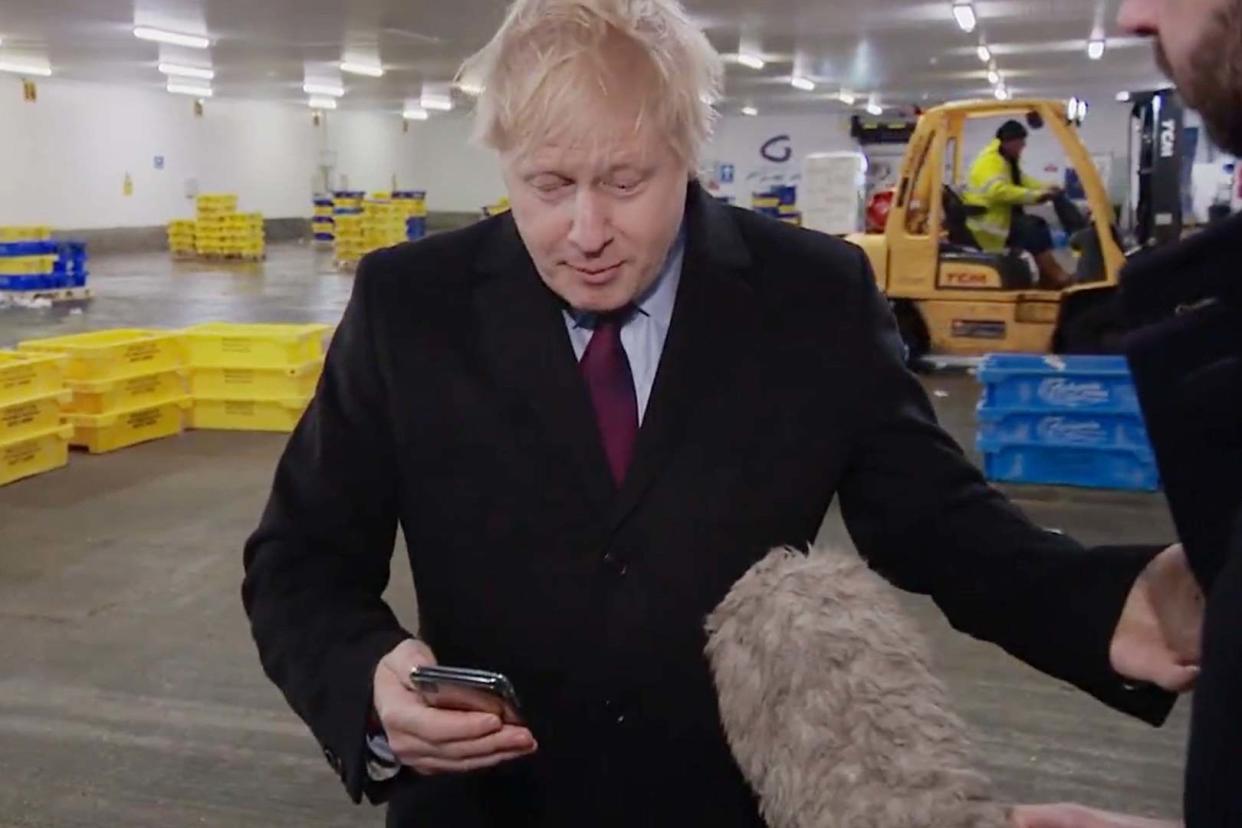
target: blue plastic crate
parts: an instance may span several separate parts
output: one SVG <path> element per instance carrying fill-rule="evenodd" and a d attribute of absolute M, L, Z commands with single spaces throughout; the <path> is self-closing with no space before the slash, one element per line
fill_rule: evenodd
<path fill-rule="evenodd" d="M 313 237 L 315 241 L 326 242 L 331 242 L 335 241 L 335 236 L 330 233 L 315 233 Z"/>
<path fill-rule="evenodd" d="M 334 224 L 335 222 L 333 216 L 316 216 L 312 218 L 312 224 Z"/>
<path fill-rule="evenodd" d="M 20 291 L 46 289 L 50 287 L 51 275 L 0 275 L 0 290 Z"/>
<path fill-rule="evenodd" d="M 1082 411 L 1138 414 L 1140 409 L 1125 357 L 1086 356 L 1078 357 L 1046 356 L 1015 354 L 996 354 L 987 356 L 980 365 L 977 378 L 985 385 L 979 410 L 1049 411 L 1053 412 Z"/>
<path fill-rule="evenodd" d="M 1128 447 L 1100 448 L 1031 445 L 1018 443 L 1000 444 L 980 439 L 979 447 L 983 454 L 983 469 L 988 479 L 1001 482 L 1072 486 L 1137 491 L 1154 491 L 1159 489 L 1160 479 L 1154 455 L 1149 449 Z"/>
<path fill-rule="evenodd" d="M 394 191 L 392 195 L 394 199 L 406 199 L 425 200 L 426 196 L 426 191 L 408 190 L 403 190 L 401 191 Z"/>
<path fill-rule="evenodd" d="M 68 279 L 68 287 L 80 288 L 86 286 L 89 275 L 87 271 L 84 270 L 69 274 Z"/>
<path fill-rule="evenodd" d="M 0 243 L 0 257 L 37 256 L 56 255 L 58 251 L 58 243 L 50 241 L 39 241 L 37 242 L 22 242 Z"/>
<path fill-rule="evenodd" d="M 1139 414 L 1078 412 L 1016 411 L 981 409 L 977 413 L 980 440 L 995 444 L 1018 443 L 1055 446 L 1151 448 L 1143 419 Z"/>

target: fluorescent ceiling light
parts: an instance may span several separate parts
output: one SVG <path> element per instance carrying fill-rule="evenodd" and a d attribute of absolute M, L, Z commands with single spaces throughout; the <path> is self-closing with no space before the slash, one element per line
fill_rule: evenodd
<path fill-rule="evenodd" d="M 974 31 L 977 25 L 977 17 L 971 0 L 954 0 L 952 8 L 953 15 L 959 27 L 965 32 L 970 33 Z"/>
<path fill-rule="evenodd" d="M 407 107 L 403 112 L 403 119 L 410 120 L 424 121 L 429 119 L 429 113 L 424 109 L 416 107 Z"/>
<path fill-rule="evenodd" d="M 795 75 L 791 79 L 790 84 L 795 88 L 804 91 L 814 91 L 816 84 L 807 78 Z"/>
<path fill-rule="evenodd" d="M 853 106 L 856 102 L 856 96 L 848 90 L 842 89 L 838 94 L 838 100 L 849 106 Z"/>
<path fill-rule="evenodd" d="M 977 54 L 981 62 L 988 63 L 992 60 L 992 55 L 988 46 L 981 44 L 977 50 Z"/>
<path fill-rule="evenodd" d="M 759 114 L 757 109 L 752 106 L 744 106 L 741 111 L 743 115 L 753 117 L 757 116 Z"/>
<path fill-rule="evenodd" d="M 52 75 L 52 70 L 50 66 L 43 66 L 10 62 L 6 61 L 0 61 L 0 71 L 24 75 L 47 77 Z"/>
<path fill-rule="evenodd" d="M 340 62 L 340 68 L 343 72 L 371 77 L 382 77 L 385 71 L 383 67 L 377 64 L 368 64 L 346 61 Z"/>
<path fill-rule="evenodd" d="M 166 88 L 169 93 L 191 95 L 197 97 L 209 98 L 213 96 L 213 91 L 210 87 L 193 85 L 170 81 Z"/>
<path fill-rule="evenodd" d="M 178 33 L 147 27 L 136 27 L 133 31 L 136 38 L 146 40 L 165 43 L 199 49 L 206 49 L 212 44 L 208 37 Z"/>
<path fill-rule="evenodd" d="M 747 53 L 739 53 L 737 56 L 737 62 L 742 65 L 756 70 L 760 70 L 764 68 L 766 64 L 763 59 L 755 55 Z"/>
<path fill-rule="evenodd" d="M 319 96 L 340 97 L 344 95 L 345 91 L 342 87 L 329 84 L 310 82 L 306 82 L 303 86 L 304 92 L 309 95 Z"/>
<path fill-rule="evenodd" d="M 166 75 L 210 80 L 214 79 L 215 74 L 214 70 L 207 68 L 194 67 L 168 63 L 160 63 L 158 66 L 158 71 Z"/>
<path fill-rule="evenodd" d="M 1116 94 L 1116 100 L 1119 102 L 1127 102 L 1131 101 L 1132 97 L 1131 93 L 1128 91 L 1122 91 Z"/>
<path fill-rule="evenodd" d="M 335 98 L 329 97 L 310 97 L 307 102 L 309 107 L 316 109 L 322 109 L 333 110 L 337 108 L 337 102 Z"/>
<path fill-rule="evenodd" d="M 990 69 L 987 76 L 989 83 L 994 86 L 999 84 L 1001 81 L 1001 75 L 994 69 Z"/>
<path fill-rule="evenodd" d="M 1100 60 L 1104 56 L 1106 44 L 1105 40 L 1101 38 L 1089 40 L 1087 48 L 1088 57 L 1092 60 Z"/>
<path fill-rule="evenodd" d="M 420 100 L 421 107 L 427 110 L 450 111 L 454 108 L 451 98 L 433 95 L 423 94 Z"/>
<path fill-rule="evenodd" d="M 472 96 L 479 96 L 485 89 L 480 85 L 475 83 L 462 81 L 456 85 L 458 89 L 465 94 Z"/>
<path fill-rule="evenodd" d="M 1009 99 L 1010 93 L 1004 86 L 997 86 L 994 93 L 997 100 L 1004 101 Z"/>

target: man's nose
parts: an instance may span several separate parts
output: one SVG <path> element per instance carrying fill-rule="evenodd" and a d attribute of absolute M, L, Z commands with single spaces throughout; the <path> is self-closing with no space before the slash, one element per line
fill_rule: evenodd
<path fill-rule="evenodd" d="M 1162 0 L 1123 0 L 1118 13 L 1118 25 L 1125 30 L 1132 33 L 1142 35 L 1158 35 L 1159 19 L 1159 7 Z"/>
<path fill-rule="evenodd" d="M 591 187 L 582 187 L 575 196 L 573 221 L 568 240 L 582 252 L 588 254 L 596 254 L 602 251 L 611 239 L 611 224 L 609 210 L 604 198 Z"/>

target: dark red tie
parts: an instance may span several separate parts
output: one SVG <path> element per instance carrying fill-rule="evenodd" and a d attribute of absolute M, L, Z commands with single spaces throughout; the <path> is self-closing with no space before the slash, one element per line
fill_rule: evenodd
<path fill-rule="evenodd" d="M 621 330 L 629 314 L 628 310 L 598 317 L 591 339 L 580 361 L 580 368 L 591 398 L 604 448 L 614 479 L 619 486 L 624 479 L 632 459 L 638 431 L 638 416 L 636 392 L 628 359 L 623 348 L 620 336 Z"/>

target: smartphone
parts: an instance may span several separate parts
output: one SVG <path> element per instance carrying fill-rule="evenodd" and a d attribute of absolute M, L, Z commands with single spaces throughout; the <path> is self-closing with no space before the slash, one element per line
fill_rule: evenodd
<path fill-rule="evenodd" d="M 425 666 L 412 669 L 410 675 L 411 684 L 431 706 L 444 709 L 496 714 L 505 724 L 524 725 L 520 703 L 510 680 L 502 674 L 478 669 L 437 666 Z"/>

